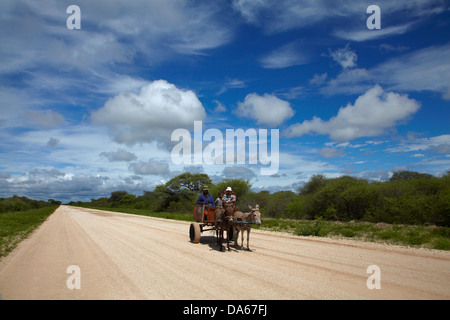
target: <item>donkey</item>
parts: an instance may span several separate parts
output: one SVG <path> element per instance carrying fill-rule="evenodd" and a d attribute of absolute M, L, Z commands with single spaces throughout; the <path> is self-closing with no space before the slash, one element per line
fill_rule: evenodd
<path fill-rule="evenodd" d="M 215 227 L 216 231 L 217 243 L 220 247 L 221 252 L 223 247 L 222 245 L 224 238 L 224 231 L 228 232 L 227 233 L 227 248 L 229 252 L 230 250 L 229 244 L 230 240 L 231 228 L 231 223 L 233 218 L 234 205 L 231 203 L 224 203 L 224 208 L 217 208 L 215 211 Z"/>
<path fill-rule="evenodd" d="M 245 247 L 244 246 L 244 231 L 247 231 L 247 250 L 251 251 L 249 247 L 249 242 L 250 232 L 253 224 L 261 225 L 261 214 L 259 211 L 259 205 L 257 204 L 254 209 L 249 205 L 251 212 L 245 213 L 240 212 L 242 211 L 237 211 L 234 215 L 234 219 L 237 223 L 236 222 L 235 227 L 241 234 L 241 248 Z M 236 240 L 236 243 L 239 247 L 238 241 L 238 237 Z"/>

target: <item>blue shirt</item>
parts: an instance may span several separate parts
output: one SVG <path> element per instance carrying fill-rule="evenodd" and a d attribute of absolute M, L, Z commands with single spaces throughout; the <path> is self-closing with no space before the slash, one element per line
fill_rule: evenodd
<path fill-rule="evenodd" d="M 203 205 L 203 203 L 204 201 L 206 206 L 207 205 L 214 207 L 215 205 L 215 203 L 213 197 L 209 192 L 207 196 L 206 196 L 202 193 L 199 197 L 197 201 L 198 206 L 199 205 Z"/>

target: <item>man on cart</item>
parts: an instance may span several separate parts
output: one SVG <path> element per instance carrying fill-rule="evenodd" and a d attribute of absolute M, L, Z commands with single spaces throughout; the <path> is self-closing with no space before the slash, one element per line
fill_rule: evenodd
<path fill-rule="evenodd" d="M 236 197 L 233 193 L 233 191 L 231 187 L 227 187 L 226 192 L 225 190 L 225 195 L 223 196 L 222 201 L 226 203 L 232 202 L 235 207 L 236 203 Z"/>
<path fill-rule="evenodd" d="M 205 209 L 206 211 L 211 207 L 215 207 L 215 203 L 212 194 L 209 193 L 209 188 L 206 186 L 204 186 L 202 190 L 202 193 L 199 197 L 197 201 L 197 205 L 205 205 Z"/>
<path fill-rule="evenodd" d="M 214 213 L 215 203 L 213 197 L 211 193 L 209 193 L 209 189 L 207 186 L 203 186 L 202 191 L 197 201 L 196 212 L 195 216 L 199 217 L 199 222 L 210 221 L 214 221 Z M 210 210 L 211 208 L 211 213 L 209 212 Z"/>

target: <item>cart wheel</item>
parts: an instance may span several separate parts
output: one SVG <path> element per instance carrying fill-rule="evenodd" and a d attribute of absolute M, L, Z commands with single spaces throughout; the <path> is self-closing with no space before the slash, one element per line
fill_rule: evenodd
<path fill-rule="evenodd" d="M 189 233 L 190 237 L 190 241 L 194 243 L 199 243 L 200 241 L 201 233 L 201 229 L 199 224 L 197 223 L 191 223 Z"/>

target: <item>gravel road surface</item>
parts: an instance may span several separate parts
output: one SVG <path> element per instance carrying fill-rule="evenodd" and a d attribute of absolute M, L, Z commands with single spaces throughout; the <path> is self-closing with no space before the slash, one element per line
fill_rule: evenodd
<path fill-rule="evenodd" d="M 54 214 L 8 256 L 0 261 L 0 295 L 2 299 L 185 299 L 192 300 L 219 299 L 235 300 L 286 299 L 450 299 L 450 253 L 436 250 L 416 249 L 346 240 L 299 237 L 278 233 L 253 230 L 250 241 L 251 252 L 238 249 L 232 244 L 230 252 L 219 252 L 212 231 L 203 232 L 200 244 L 194 244 L 189 241 L 189 223 L 125 214 L 65 206 L 61 206 Z M 379 272 L 368 273 L 367 268 L 373 265 L 378 266 Z M 380 283 L 380 289 L 368 289 L 368 284 Z"/>

